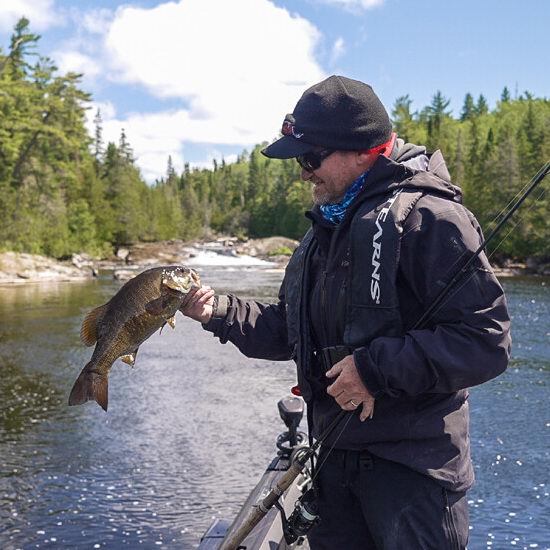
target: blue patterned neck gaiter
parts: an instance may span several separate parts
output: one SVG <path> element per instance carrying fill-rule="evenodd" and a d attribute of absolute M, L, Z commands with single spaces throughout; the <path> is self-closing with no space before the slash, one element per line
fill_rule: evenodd
<path fill-rule="evenodd" d="M 368 173 L 368 170 L 358 177 L 347 190 L 342 200 L 335 204 L 322 205 L 320 208 L 322 214 L 325 219 L 334 224 L 337 225 L 341 222 L 344 217 L 348 207 L 362 189 Z"/>

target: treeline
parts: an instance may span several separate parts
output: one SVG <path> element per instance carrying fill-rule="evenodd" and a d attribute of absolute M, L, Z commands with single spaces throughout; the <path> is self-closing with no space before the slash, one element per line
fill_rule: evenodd
<path fill-rule="evenodd" d="M 101 256 L 127 243 L 178 238 L 186 240 L 219 232 L 252 237 L 281 235 L 300 239 L 309 224 L 302 213 L 311 206 L 310 184 L 301 182 L 296 161 L 271 161 L 260 154 L 263 144 L 241 154 L 236 163 L 214 162 L 211 169 L 192 169 L 187 165 L 179 175 L 168 157 L 165 177 L 148 186 L 139 173 L 130 145 L 123 131 L 118 143 L 103 143 L 101 113 L 95 115 L 95 134 L 90 137 L 85 128 L 85 112 L 90 96 L 80 88 L 79 74 L 58 75 L 53 62 L 35 52 L 39 37 L 30 32 L 28 20 L 22 19 L 17 23 L 7 51 L 0 50 L 0 206 L 4 219 L 0 240 L 1 249 L 41 253 L 60 258 L 83 250 Z M 536 98 L 526 92 L 513 99 L 506 88 L 493 112 L 482 95 L 476 100 L 468 93 L 458 119 L 449 110 L 449 101 L 438 91 L 429 106 L 419 112 L 411 112 L 412 100 L 407 96 L 398 99 L 391 114 L 400 137 L 443 150 L 455 182 L 463 187 L 466 203 L 476 214 L 487 231 L 497 214 L 550 155 L 550 101 Z M 505 256 L 550 256 L 550 225 L 547 220 L 548 198 L 543 197 L 531 208 L 520 211 L 521 220 L 500 250 Z"/>
<path fill-rule="evenodd" d="M 425 144 L 430 150 L 441 149 L 449 167 L 453 182 L 462 188 L 466 205 L 477 217 L 486 233 L 494 227 L 497 217 L 550 157 L 550 99 L 536 98 L 527 91 L 512 99 L 509 89 L 505 87 L 495 109 L 490 111 L 485 97 L 481 94 L 477 99 L 467 93 L 460 114 L 456 119 L 449 109 L 450 101 L 438 91 L 433 97 L 430 105 L 418 112 L 411 112 L 412 100 L 407 96 L 398 98 L 391 113 L 396 131 L 407 141 Z M 530 199 L 512 218 L 502 234 L 507 236 L 498 249 L 498 256 L 520 258 L 533 257 L 550 258 L 550 193 L 545 192 L 550 182 L 546 182 L 535 195 L 536 200 Z"/>

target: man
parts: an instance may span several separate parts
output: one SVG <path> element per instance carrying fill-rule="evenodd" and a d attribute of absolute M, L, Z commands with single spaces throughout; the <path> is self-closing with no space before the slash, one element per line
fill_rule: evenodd
<path fill-rule="evenodd" d="M 393 134 L 388 114 L 369 85 L 343 77 L 333 76 L 305 91 L 292 113 L 285 118 L 281 137 L 262 152 L 272 158 L 296 158 L 302 168 L 301 178 L 312 183 L 314 207 L 307 215 L 313 223 L 287 267 L 277 304 L 263 304 L 230 296 L 217 296 L 207 287 L 189 296 L 181 311 L 198 320 L 223 343 L 231 341 L 248 357 L 297 361 L 299 389 L 307 403 L 313 436 L 318 437 L 340 410 L 358 411 L 323 444 L 316 482 L 321 523 L 309 535 L 312 550 L 399 550 L 465 548 L 469 534 L 466 492 L 475 480 L 470 458 L 467 388 L 495 377 L 506 368 L 510 349 L 509 321 L 504 294 L 483 253 L 422 328 L 414 327 L 423 313 L 481 242 L 481 230 L 470 212 L 462 206 L 460 189 L 453 185 L 440 151 L 428 155 L 425 148 L 405 143 Z"/>

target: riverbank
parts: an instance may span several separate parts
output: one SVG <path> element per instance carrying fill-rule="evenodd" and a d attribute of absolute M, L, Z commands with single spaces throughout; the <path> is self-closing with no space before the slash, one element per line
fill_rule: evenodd
<path fill-rule="evenodd" d="M 0 253 L 0 285 L 45 282 L 80 281 L 96 276 L 101 272 L 112 272 L 114 279 L 127 280 L 144 269 L 157 265 L 182 264 L 199 268 L 203 266 L 223 266 L 234 267 L 259 266 L 280 270 L 285 268 L 292 253 L 298 245 L 298 241 L 279 236 L 260 239 L 240 240 L 234 237 L 223 236 L 213 240 L 196 241 L 188 242 L 176 240 L 142 243 L 120 248 L 109 258 L 95 259 L 86 254 L 74 254 L 70 260 L 62 261 L 38 255 L 10 252 Z M 500 265 L 493 265 L 496 277 L 504 278 L 522 276 L 550 276 L 550 263 L 528 258 L 525 262 L 506 260 Z"/>
<path fill-rule="evenodd" d="M 80 281 L 96 276 L 101 272 L 112 272 L 114 279 L 126 280 L 142 270 L 156 265 L 183 264 L 198 267 L 202 265 L 255 265 L 284 270 L 292 252 L 299 242 L 283 237 L 273 237 L 243 241 L 233 237 L 221 237 L 214 240 L 186 242 L 179 240 L 162 241 L 150 243 L 140 243 L 127 247 L 121 247 L 109 258 L 95 259 L 86 254 L 74 254 L 70 260 L 61 261 L 39 255 L 11 252 L 0 253 L 0 285 L 45 282 Z"/>
<path fill-rule="evenodd" d="M 17 284 L 43 282 L 81 281 L 91 278 L 96 272 L 92 258 L 74 255 L 72 260 L 63 262 L 44 256 L 32 254 L 12 252 L 5 252 L 0 254 L 0 284 Z"/>

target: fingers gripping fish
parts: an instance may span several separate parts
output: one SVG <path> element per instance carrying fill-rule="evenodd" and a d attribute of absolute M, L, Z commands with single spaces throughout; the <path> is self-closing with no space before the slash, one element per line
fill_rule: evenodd
<path fill-rule="evenodd" d="M 175 324 L 175 315 L 187 293 L 194 286 L 200 286 L 200 277 L 194 270 L 181 266 L 165 266 L 146 270 L 127 282 L 107 303 L 91 311 L 84 319 L 80 334 L 82 342 L 88 346 L 96 345 L 91 360 L 84 368 L 75 382 L 69 397 L 69 405 L 78 405 L 94 399 L 106 412 L 108 405 L 108 374 L 115 360 L 119 358 L 133 366 L 140 345 L 155 332 L 167 323 L 173 328 Z"/>

